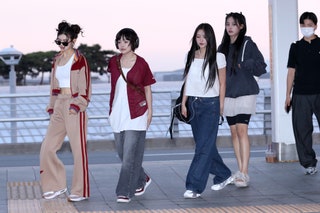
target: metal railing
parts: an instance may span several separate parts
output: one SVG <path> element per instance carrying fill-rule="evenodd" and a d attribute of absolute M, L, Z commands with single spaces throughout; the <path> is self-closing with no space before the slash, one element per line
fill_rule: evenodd
<path fill-rule="evenodd" d="M 48 93 L 36 93 L 32 92 L 32 94 L 25 93 L 15 94 L 4 94 L 0 95 L 0 143 L 25 143 L 42 142 L 45 135 L 49 120 L 49 116 L 45 111 L 49 98 Z M 94 91 L 92 95 L 91 101 L 87 111 L 89 119 L 88 128 L 88 141 L 113 139 L 113 135 L 112 130 L 108 122 L 109 102 L 109 93 L 102 91 Z M 171 108 L 180 91 L 177 88 L 174 92 L 170 88 L 166 89 L 153 90 L 153 120 L 147 132 L 147 138 L 164 138 L 169 137 L 168 132 L 168 128 L 170 124 L 171 116 Z M 257 135 L 266 134 L 271 134 L 271 123 L 270 96 L 265 92 L 269 89 L 263 89 L 258 96 L 257 101 L 257 114 L 253 116 L 249 126 L 249 134 Z M 188 137 L 192 136 L 190 125 L 185 124 L 175 121 L 174 130 L 175 137 Z M 226 122 L 219 128 L 219 135 L 229 135 L 229 128 Z"/>
<path fill-rule="evenodd" d="M 49 98 L 48 93 L 34 93 L 32 94 L 28 93 L 14 94 L 6 94 L 0 95 L 0 143 L 26 143 L 41 142 L 45 135 L 49 120 L 49 116 L 45 111 Z M 109 92 L 98 91 L 93 92 L 91 101 L 87 111 L 89 116 L 88 131 L 88 140 L 107 140 L 113 138 L 112 130 L 108 122 L 109 102 Z M 164 138 L 169 137 L 168 133 L 171 117 L 171 110 L 172 104 L 180 91 L 172 91 L 169 87 L 167 90 L 153 91 L 153 119 L 147 133 L 147 138 Z M 272 112 L 265 106 L 270 106 L 270 102 L 266 103 L 266 100 L 271 100 L 265 97 L 265 92 L 263 89 L 257 100 L 257 114 L 253 117 L 249 128 L 250 134 L 269 134 L 271 126 L 270 113 Z M 192 136 L 190 125 L 184 124 L 177 121 L 174 130 L 175 136 L 186 137 Z M 229 135 L 229 128 L 226 122 L 219 129 L 219 135 Z"/>

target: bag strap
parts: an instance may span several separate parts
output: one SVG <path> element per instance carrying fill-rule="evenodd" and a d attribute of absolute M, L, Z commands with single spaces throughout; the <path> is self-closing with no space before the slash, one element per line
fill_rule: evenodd
<path fill-rule="evenodd" d="M 171 110 L 171 120 L 170 125 L 168 129 L 168 131 L 170 135 L 170 139 L 173 139 L 173 126 L 174 118 L 175 118 L 173 114 L 173 110 Z"/>
<path fill-rule="evenodd" d="M 247 39 L 244 44 L 243 50 L 242 53 L 241 62 L 243 62 L 244 58 L 244 54 L 247 42 L 249 41 Z"/>
<path fill-rule="evenodd" d="M 244 54 L 247 42 L 249 41 L 247 39 L 244 44 L 243 50 L 242 53 L 241 62 L 243 62 L 244 58 Z M 256 81 L 260 80 L 259 79 L 259 77 L 255 76 L 253 76 Z"/>
<path fill-rule="evenodd" d="M 121 55 L 117 55 L 117 62 L 118 68 L 120 72 L 122 77 L 124 80 L 128 85 L 139 93 L 142 94 L 144 94 L 144 92 L 137 86 L 127 81 L 126 77 L 125 76 L 121 67 L 120 56 Z"/>

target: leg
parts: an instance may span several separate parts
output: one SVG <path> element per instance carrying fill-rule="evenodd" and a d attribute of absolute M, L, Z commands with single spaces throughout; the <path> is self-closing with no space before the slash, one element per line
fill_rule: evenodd
<path fill-rule="evenodd" d="M 86 112 L 80 112 L 75 115 L 68 115 L 68 121 L 67 130 L 74 161 L 73 176 L 72 180 L 71 195 L 74 195 L 86 198 L 90 196 L 89 175 L 88 167 L 87 144 L 87 124 L 88 120 Z"/>
<path fill-rule="evenodd" d="M 142 195 L 145 191 L 146 185 L 151 183 L 151 179 L 150 178 L 145 172 L 142 166 L 141 167 L 140 173 L 138 181 L 138 186 L 136 192 L 135 191 L 136 196 L 138 195 Z M 114 133 L 116 148 L 118 155 L 122 163 L 123 161 L 123 154 L 124 136 L 124 132 L 120 133 Z"/>
<path fill-rule="evenodd" d="M 40 179 L 43 192 L 53 191 L 57 191 L 66 188 L 66 174 L 64 165 L 57 155 L 57 151 L 61 148 L 63 142 L 66 135 L 66 131 L 65 126 L 63 110 L 63 105 L 62 100 L 58 99 L 55 105 L 54 112 L 51 116 L 50 121 L 46 135 L 44 140 L 41 146 L 40 155 Z"/>
<path fill-rule="evenodd" d="M 122 164 L 119 178 L 117 186 L 116 191 L 117 196 L 125 196 L 129 198 L 133 197 L 138 186 L 138 182 L 140 177 L 143 170 L 142 165 L 144 150 L 146 131 L 124 131 L 119 134 L 115 134 L 116 138 L 116 145 L 119 156 L 122 160 Z"/>
<path fill-rule="evenodd" d="M 230 126 L 230 127 L 232 142 L 235 154 L 236 157 L 239 170 L 240 171 L 241 169 L 239 168 L 242 168 L 242 164 L 240 152 L 240 143 L 238 138 L 236 125 L 234 125 Z"/>
<path fill-rule="evenodd" d="M 315 115 L 317 119 L 318 125 L 319 128 L 320 126 L 320 94 L 316 95 L 315 96 L 314 105 L 313 110 Z M 316 155 L 315 154 L 314 162 L 315 160 L 314 164 L 316 167 L 317 161 Z"/>
<path fill-rule="evenodd" d="M 189 98 L 190 100 L 189 104 L 192 105 L 193 110 L 195 115 L 191 121 L 191 125 L 194 138 L 196 145 L 195 154 L 189 169 L 186 182 L 186 189 L 194 192 L 199 194 L 202 193 L 206 186 L 210 171 L 216 176 L 214 181 L 221 182 L 228 178 L 231 174 L 230 170 L 225 166 L 217 149 L 216 144 L 216 140 L 218 128 L 219 116 L 219 102 L 218 98 L 203 98 L 192 100 L 195 98 Z"/>
<path fill-rule="evenodd" d="M 241 173 L 246 174 L 248 174 L 248 167 L 250 155 L 250 144 L 248 134 L 248 126 L 247 124 L 238 123 L 236 126 L 237 135 L 239 139 L 240 151 L 240 158 L 241 164 L 240 162 L 241 167 L 239 167 Z"/>
<path fill-rule="evenodd" d="M 317 162 L 315 153 L 312 147 L 312 143 L 313 123 L 312 118 L 313 114 L 311 97 L 307 95 L 294 95 L 292 103 L 292 121 L 294 134 L 296 142 L 296 146 L 299 158 L 300 163 L 304 168 L 311 167 L 315 167 Z"/>
<path fill-rule="evenodd" d="M 229 124 L 231 134 L 232 142 L 235 154 L 236 157 L 239 170 L 240 171 L 242 167 L 241 157 L 240 152 L 240 144 L 237 132 L 236 123 L 236 116 L 231 117 L 227 116 L 226 119 L 227 117 L 228 126 Z"/>

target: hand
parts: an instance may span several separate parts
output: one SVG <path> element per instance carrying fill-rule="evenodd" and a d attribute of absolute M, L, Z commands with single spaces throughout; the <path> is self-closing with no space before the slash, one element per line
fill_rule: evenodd
<path fill-rule="evenodd" d="M 78 113 L 73 109 L 69 109 L 69 115 L 76 115 Z"/>
<path fill-rule="evenodd" d="M 186 106 L 183 104 L 181 104 L 181 112 L 183 116 L 187 118 L 187 112 L 188 114 Z"/>
<path fill-rule="evenodd" d="M 223 116 L 224 109 L 224 105 L 222 103 L 220 106 L 220 115 Z"/>
<path fill-rule="evenodd" d="M 289 97 L 287 97 L 285 101 L 285 107 L 284 108 L 287 113 L 289 113 L 291 106 L 291 98 Z"/>
<path fill-rule="evenodd" d="M 152 119 L 152 113 L 148 113 L 147 120 L 147 129 L 148 129 L 151 123 Z"/>

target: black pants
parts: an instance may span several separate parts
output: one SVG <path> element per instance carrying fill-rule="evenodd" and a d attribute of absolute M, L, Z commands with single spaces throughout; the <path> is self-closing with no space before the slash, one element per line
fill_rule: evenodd
<path fill-rule="evenodd" d="M 312 134 L 313 132 L 313 114 L 315 115 L 319 125 L 320 117 L 320 93 L 315 95 L 293 95 L 292 104 L 292 120 L 293 128 L 299 160 L 301 165 L 306 168 L 309 167 L 315 167 L 317 163 L 316 154 L 313 148 Z"/>

